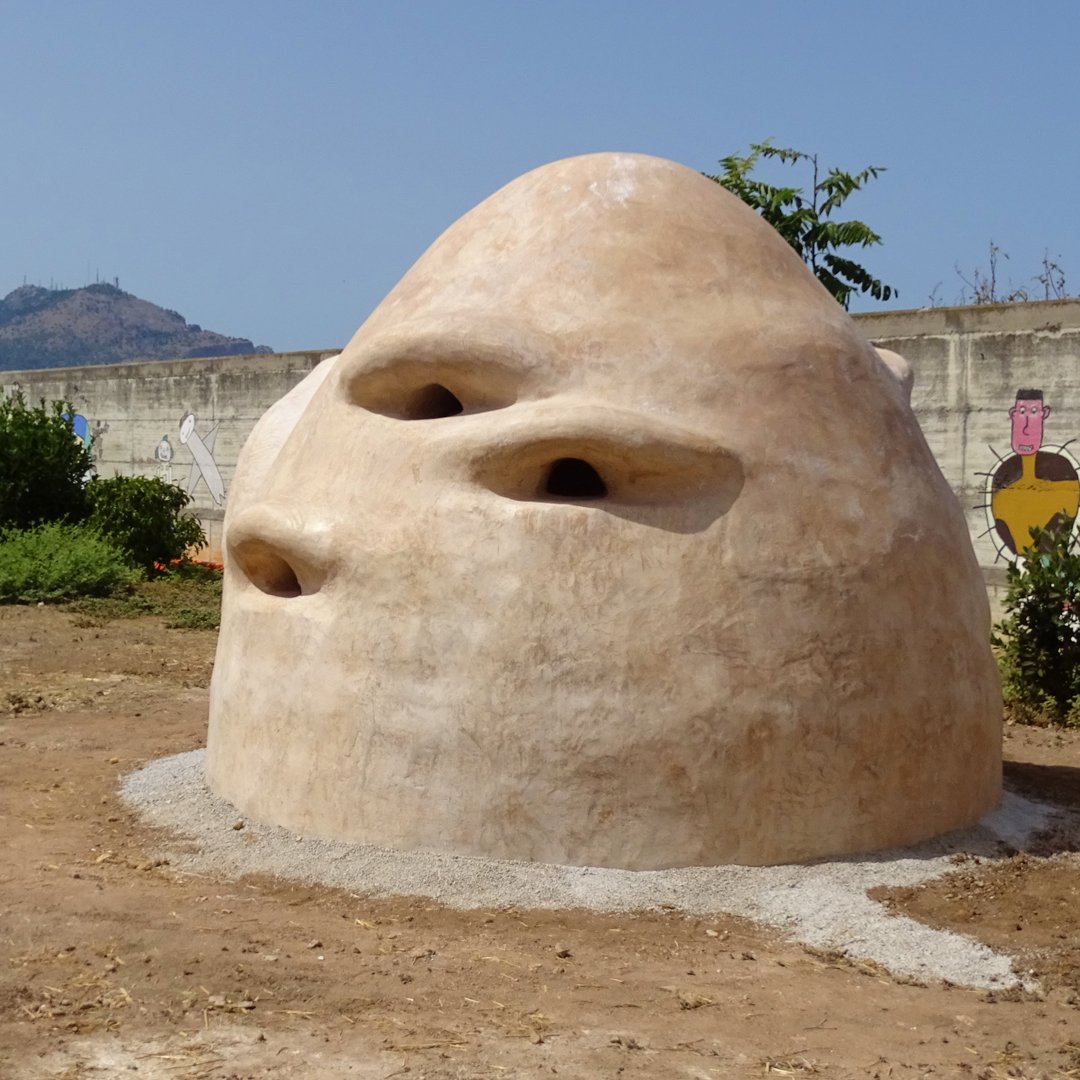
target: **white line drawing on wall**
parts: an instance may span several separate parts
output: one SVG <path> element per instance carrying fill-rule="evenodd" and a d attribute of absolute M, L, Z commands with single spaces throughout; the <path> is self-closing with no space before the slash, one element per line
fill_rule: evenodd
<path fill-rule="evenodd" d="M 179 433 L 180 442 L 188 447 L 193 459 L 189 472 L 186 490 L 191 496 L 200 479 L 204 482 L 213 501 L 219 506 L 223 503 L 225 495 L 225 484 L 213 455 L 219 423 L 215 423 L 205 436 L 201 436 L 195 429 L 197 416 L 191 412 L 187 412 L 180 418 Z"/>
<path fill-rule="evenodd" d="M 174 449 L 166 432 L 155 448 L 154 457 L 158 464 L 158 477 L 169 483 L 173 482 L 172 464 Z"/>

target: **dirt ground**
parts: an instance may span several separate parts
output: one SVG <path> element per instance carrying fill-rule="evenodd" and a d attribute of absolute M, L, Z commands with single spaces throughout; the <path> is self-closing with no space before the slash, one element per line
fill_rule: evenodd
<path fill-rule="evenodd" d="M 882 896 L 883 902 L 929 923 L 958 930 L 1011 953 L 1043 985 L 1040 994 L 915 985 L 785 940 L 777 931 L 730 918 L 694 919 L 663 911 L 636 916 L 518 910 L 459 913 L 416 899 L 374 901 L 340 892 L 259 879 L 217 880 L 178 873 L 155 857 L 155 838 L 117 798 L 118 780 L 145 761 L 203 745 L 214 632 L 166 630 L 156 618 L 101 623 L 57 609 L 6 607 L 0 611 L 0 1070 L 2 1078 L 299 1078 L 690 1077 L 1080 1077 L 1080 862 L 1074 854 L 1019 855 L 996 865 L 967 860 L 944 880 Z M 1080 808 L 1080 734 L 1013 728 L 1006 733 L 1007 782 L 1024 793 Z"/>

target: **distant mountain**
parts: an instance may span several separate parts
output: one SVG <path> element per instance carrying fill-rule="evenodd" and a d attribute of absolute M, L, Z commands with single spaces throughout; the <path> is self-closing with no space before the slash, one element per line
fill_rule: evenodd
<path fill-rule="evenodd" d="M 248 339 L 225 336 L 188 323 L 178 312 L 167 310 L 108 284 L 95 284 L 76 289 L 51 289 L 30 285 L 19 287 L 0 301 L 0 370 L 21 370 L 142 360 L 187 358 L 272 352 L 268 346 L 256 346 Z"/>

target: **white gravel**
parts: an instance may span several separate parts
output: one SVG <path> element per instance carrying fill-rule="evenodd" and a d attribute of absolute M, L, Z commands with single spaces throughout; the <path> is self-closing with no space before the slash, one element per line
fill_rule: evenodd
<path fill-rule="evenodd" d="M 769 867 L 714 866 L 640 872 L 483 859 L 442 854 L 393 851 L 372 846 L 300 838 L 281 829 L 246 820 L 242 830 L 233 827 L 242 817 L 232 805 L 210 792 L 203 781 L 204 749 L 154 761 L 123 779 L 122 794 L 148 824 L 170 829 L 175 839 L 163 839 L 163 854 L 174 868 L 231 879 L 251 872 L 336 887 L 367 896 L 423 896 L 460 909 L 512 906 L 528 908 L 583 908 L 607 912 L 670 909 L 692 915 L 729 913 L 779 927 L 795 940 L 880 964 L 895 975 L 920 981 L 941 980 L 972 987 L 1032 986 L 1022 973 L 1014 972 L 1011 958 L 959 934 L 933 929 L 906 917 L 893 915 L 866 895 L 874 886 L 912 886 L 954 870 L 957 854 L 997 860 L 1047 829 L 1074 830 L 1078 824 L 1051 807 L 1006 792 L 1001 807 L 972 829 L 904 850 L 804 864 Z"/>

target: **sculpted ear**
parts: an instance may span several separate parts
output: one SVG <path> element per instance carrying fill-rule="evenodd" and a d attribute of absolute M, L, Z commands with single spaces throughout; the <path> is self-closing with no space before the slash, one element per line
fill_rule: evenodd
<path fill-rule="evenodd" d="M 913 371 L 908 361 L 898 354 L 886 349 L 875 349 L 876 354 L 893 376 L 906 402 L 910 405 L 914 376 Z"/>

